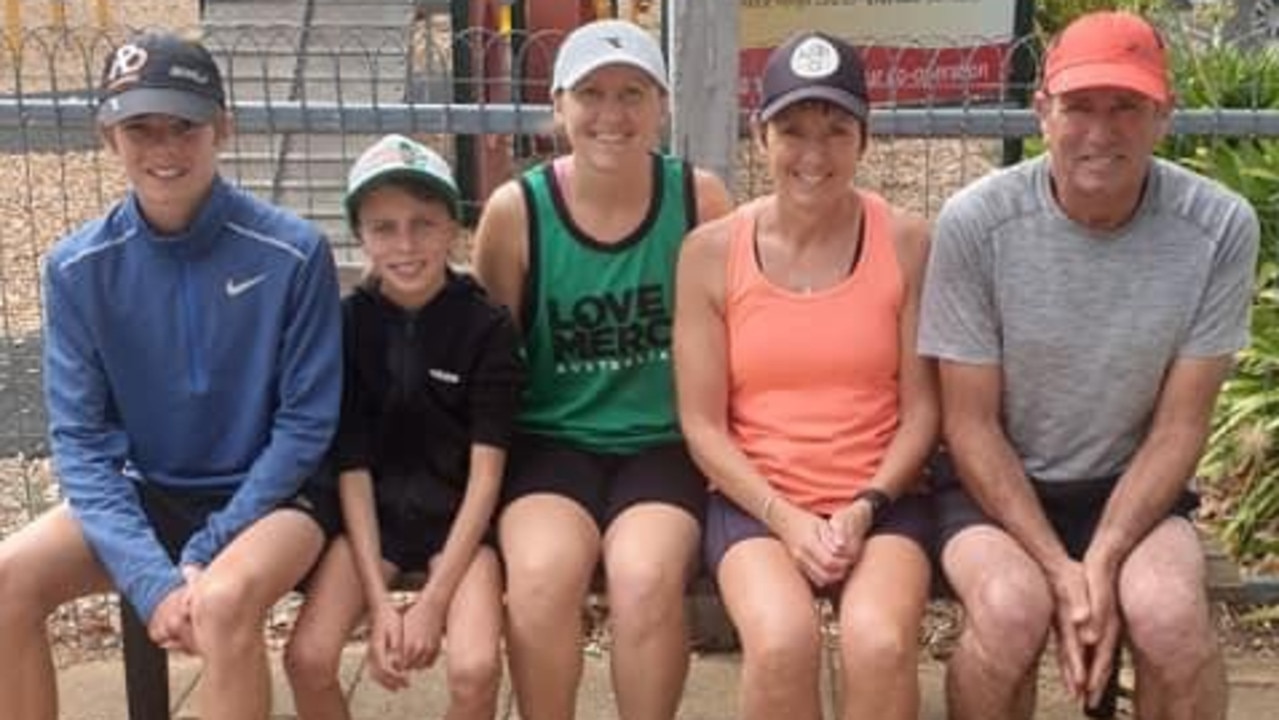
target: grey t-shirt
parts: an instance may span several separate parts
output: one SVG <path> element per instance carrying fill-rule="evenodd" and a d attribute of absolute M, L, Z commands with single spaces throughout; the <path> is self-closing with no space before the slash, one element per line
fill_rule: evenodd
<path fill-rule="evenodd" d="M 1122 229 L 1100 234 L 1068 219 L 1051 194 L 1046 155 L 984 177 L 953 196 L 940 211 L 923 293 L 919 345 L 921 354 L 959 362 L 1002 366 L 1004 427 L 1028 474 L 1040 480 L 1057 481 L 1103 477 L 1121 472 L 1146 436 L 1164 374 L 1175 359 L 1220 356 L 1242 350 L 1249 338 L 1248 317 L 1259 235 L 1256 213 L 1244 199 L 1212 180 L 1161 160 L 1154 160 L 1141 204 L 1132 220 Z"/>

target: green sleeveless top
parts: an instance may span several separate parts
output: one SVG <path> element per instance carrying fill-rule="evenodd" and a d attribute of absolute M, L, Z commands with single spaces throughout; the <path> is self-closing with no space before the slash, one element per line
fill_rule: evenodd
<path fill-rule="evenodd" d="M 597 452 L 632 453 L 659 444 L 679 440 L 670 351 L 676 261 L 683 238 L 696 222 L 692 170 L 682 159 L 653 155 L 653 196 L 646 216 L 633 233 L 616 244 L 601 244 L 581 230 L 570 216 L 552 163 L 542 164 L 520 178 L 529 220 L 529 269 L 523 308 L 528 378 L 520 420 L 521 429 Z"/>

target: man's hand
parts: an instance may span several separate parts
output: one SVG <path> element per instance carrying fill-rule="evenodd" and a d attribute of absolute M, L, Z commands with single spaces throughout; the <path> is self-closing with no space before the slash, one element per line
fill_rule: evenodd
<path fill-rule="evenodd" d="M 1088 587 L 1083 565 L 1075 561 L 1069 561 L 1048 575 L 1055 602 L 1055 616 L 1054 631 L 1057 642 L 1058 663 L 1064 685 L 1077 700 L 1084 697 L 1087 684 L 1084 631 L 1091 624 L 1091 608 L 1089 600 Z"/>
<path fill-rule="evenodd" d="M 442 642 L 446 617 L 446 606 L 432 598 L 425 590 L 420 592 L 414 602 L 405 612 L 404 623 L 404 654 L 406 669 L 424 669 L 430 667 L 438 656 Z"/>
<path fill-rule="evenodd" d="M 370 610 L 371 625 L 367 653 L 370 672 L 374 680 L 388 690 L 397 691 L 406 688 L 408 684 L 406 669 L 403 660 L 403 617 L 399 609 L 387 597 Z"/>
<path fill-rule="evenodd" d="M 1095 706 L 1104 691 L 1113 668 L 1113 662 L 1122 627 L 1116 599 L 1117 576 L 1118 570 L 1116 565 L 1090 551 L 1084 557 L 1083 568 L 1087 586 L 1090 609 L 1088 624 L 1082 629 L 1081 638 L 1087 650 L 1085 655 L 1086 663 L 1085 688 L 1088 706 Z"/>

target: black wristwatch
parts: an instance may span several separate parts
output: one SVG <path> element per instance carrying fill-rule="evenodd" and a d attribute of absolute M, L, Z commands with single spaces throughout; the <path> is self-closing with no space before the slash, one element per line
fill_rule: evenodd
<path fill-rule="evenodd" d="M 886 508 L 892 503 L 892 499 L 886 493 L 879 489 L 875 488 L 866 488 L 857 492 L 852 498 L 852 502 L 856 502 L 860 500 L 864 500 L 869 504 L 871 511 L 871 519 L 872 523 L 878 519 Z"/>

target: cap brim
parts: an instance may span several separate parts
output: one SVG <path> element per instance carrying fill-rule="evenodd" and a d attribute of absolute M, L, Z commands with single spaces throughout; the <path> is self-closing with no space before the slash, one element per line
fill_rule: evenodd
<path fill-rule="evenodd" d="M 426 187 L 430 192 L 448 205 L 451 215 L 455 220 L 460 218 L 460 194 L 457 189 L 435 175 L 416 169 L 404 167 L 398 167 L 370 174 L 348 190 L 343 200 L 343 204 L 349 224 L 355 215 L 354 210 L 365 194 L 376 187 L 392 181 L 405 181 Z"/>
<path fill-rule="evenodd" d="M 1139 67 L 1126 63 L 1092 63 L 1064 68 L 1045 83 L 1045 90 L 1052 96 L 1074 91 L 1098 88 L 1121 88 L 1140 93 L 1159 103 L 1167 102 L 1170 96 L 1170 90 L 1165 79 Z"/>
<path fill-rule="evenodd" d="M 668 90 L 667 80 L 634 56 L 626 52 L 616 51 L 596 56 L 578 66 L 572 73 L 565 77 L 557 79 L 551 91 L 568 90 L 576 86 L 590 74 L 603 67 L 611 65 L 622 65 L 636 68 L 641 71 L 664 91 Z"/>
<path fill-rule="evenodd" d="M 793 89 L 774 98 L 759 110 L 759 121 L 766 122 L 783 110 L 800 102 L 811 100 L 819 100 L 828 102 L 837 106 L 864 122 L 869 115 L 869 105 L 866 99 L 840 89 L 826 86 L 815 85 Z"/>
<path fill-rule="evenodd" d="M 162 88 L 134 88 L 108 98 L 100 105 L 97 116 L 100 123 L 108 126 L 132 117 L 148 114 L 159 114 L 173 116 L 201 124 L 211 122 L 220 107 L 216 100 L 186 91 Z"/>

